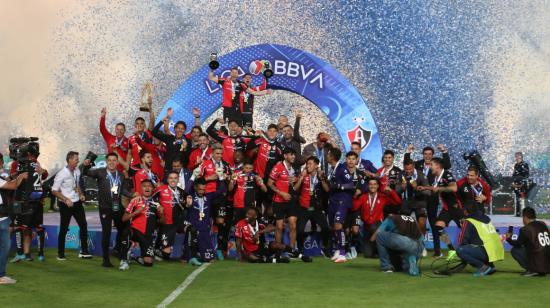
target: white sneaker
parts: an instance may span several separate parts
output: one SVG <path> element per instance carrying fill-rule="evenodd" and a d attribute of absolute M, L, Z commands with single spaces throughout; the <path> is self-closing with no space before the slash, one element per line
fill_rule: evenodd
<path fill-rule="evenodd" d="M 353 259 L 357 258 L 357 254 L 358 256 L 356 248 L 353 246 L 351 247 L 350 248 L 350 252 L 352 259 Z"/>
<path fill-rule="evenodd" d="M 91 259 L 92 257 L 93 256 L 88 253 L 79 253 L 78 257 L 84 259 Z"/>
<path fill-rule="evenodd" d="M 334 263 L 345 263 L 347 260 L 345 256 L 339 255 L 334 261 Z"/>
<path fill-rule="evenodd" d="M 121 261 L 120 263 L 119 270 L 124 271 L 128 270 L 129 269 L 129 265 L 127 261 Z"/>
<path fill-rule="evenodd" d="M 332 261 L 335 261 L 339 256 L 340 258 L 340 253 L 338 249 L 337 251 L 335 251 L 333 256 L 331 258 Z"/>
<path fill-rule="evenodd" d="M 56 259 L 59 261 L 66 261 L 67 260 L 66 257 L 59 257 L 59 255 Z"/>
<path fill-rule="evenodd" d="M 17 281 L 15 279 L 11 279 L 13 278 L 6 276 L 2 276 L 4 277 L 0 277 L 0 285 L 7 284 L 15 284 Z"/>
<path fill-rule="evenodd" d="M 427 257 L 428 253 L 426 249 L 424 248 L 422 252 L 422 257 Z"/>

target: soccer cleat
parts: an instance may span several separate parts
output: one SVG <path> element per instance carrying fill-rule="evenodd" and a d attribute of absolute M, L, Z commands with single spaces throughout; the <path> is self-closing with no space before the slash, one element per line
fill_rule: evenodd
<path fill-rule="evenodd" d="M 350 252 L 352 259 L 358 258 L 357 257 L 358 254 L 356 248 L 353 246 L 351 247 L 350 248 Z"/>
<path fill-rule="evenodd" d="M 426 249 L 424 248 L 422 252 L 422 257 L 427 257 L 428 255 L 428 253 Z"/>
<path fill-rule="evenodd" d="M 449 250 L 448 253 L 446 260 L 449 262 L 457 261 L 460 260 L 460 259 L 457 254 L 455 250 Z"/>
<path fill-rule="evenodd" d="M 321 248 L 321 253 L 324 258 L 330 259 L 331 257 L 330 253 L 330 249 L 324 248 L 322 250 Z"/>
<path fill-rule="evenodd" d="M 193 266 L 200 266 L 203 264 L 196 258 L 191 258 L 188 263 Z"/>
<path fill-rule="evenodd" d="M 475 277 L 480 277 L 487 276 L 493 269 L 492 267 L 485 265 L 483 265 L 477 272 L 472 275 Z"/>
<path fill-rule="evenodd" d="M 351 252 L 350 254 L 349 252 L 345 254 L 345 258 L 348 260 L 349 260 L 353 259 L 352 254 L 351 256 Z"/>
<path fill-rule="evenodd" d="M 314 260 L 312 258 L 308 256 L 302 255 L 301 258 L 302 261 L 306 263 L 310 263 Z"/>
<path fill-rule="evenodd" d="M 39 255 L 38 257 L 38 261 L 43 262 L 45 261 L 45 259 L 44 255 Z"/>
<path fill-rule="evenodd" d="M 30 254 L 26 255 L 24 260 L 27 261 L 31 262 L 34 261 L 34 260 Z"/>
<path fill-rule="evenodd" d="M 521 276 L 526 277 L 541 277 L 546 275 L 544 274 L 543 274 L 535 272 L 525 271 L 527 272 L 522 273 Z"/>
<path fill-rule="evenodd" d="M 340 257 L 340 251 L 338 250 L 336 250 L 331 258 L 332 261 L 334 261 L 338 258 Z"/>
<path fill-rule="evenodd" d="M 384 272 L 382 273 L 387 273 L 387 274 L 395 272 L 392 270 L 394 269 L 388 268 L 390 269 L 381 270 Z"/>
<path fill-rule="evenodd" d="M 407 258 L 409 265 L 408 273 L 412 276 L 418 276 L 419 274 L 419 270 L 416 257 L 417 256 L 411 255 L 407 257 Z"/>
<path fill-rule="evenodd" d="M 435 249 L 434 252 L 433 256 L 434 258 L 438 258 L 443 257 L 443 256 L 442 252 L 438 249 Z"/>
<path fill-rule="evenodd" d="M 25 255 L 21 254 L 22 255 L 16 254 L 14 258 L 9 262 L 13 263 L 17 263 L 18 262 L 26 259 Z"/>
<path fill-rule="evenodd" d="M 345 256 L 341 255 L 339 255 L 334 261 L 334 263 L 345 263 L 347 260 Z"/>
<path fill-rule="evenodd" d="M 221 250 L 216 250 L 216 256 L 217 260 L 223 261 L 224 259 L 223 251 Z"/>
<path fill-rule="evenodd" d="M 15 279 L 11 279 L 13 278 L 6 276 L 2 276 L 4 277 L 0 277 L 0 285 L 11 284 L 15 284 L 17 281 Z"/>
<path fill-rule="evenodd" d="M 125 271 L 129 269 L 129 265 L 127 261 L 123 260 L 121 260 L 119 268 L 120 269 L 118 270 Z"/>
<path fill-rule="evenodd" d="M 293 251 L 289 253 L 288 252 L 288 257 L 291 259 L 296 259 L 301 258 L 301 254 L 297 251 Z"/>
<path fill-rule="evenodd" d="M 276 263 L 290 263 L 290 259 L 286 257 L 281 257 L 276 259 Z"/>
<path fill-rule="evenodd" d="M 58 256 L 56 259 L 59 261 L 66 261 L 67 260 L 65 256 Z"/>

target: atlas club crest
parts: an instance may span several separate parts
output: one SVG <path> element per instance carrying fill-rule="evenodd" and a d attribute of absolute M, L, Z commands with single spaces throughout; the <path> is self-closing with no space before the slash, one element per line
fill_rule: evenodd
<path fill-rule="evenodd" d="M 347 133 L 348 139 L 350 143 L 357 142 L 361 143 L 361 148 L 362 150 L 366 148 L 370 142 L 371 141 L 372 131 L 366 129 L 360 124 L 365 121 L 365 117 L 354 117 L 353 120 L 357 125 L 356 127 L 351 130 L 348 130 Z"/>

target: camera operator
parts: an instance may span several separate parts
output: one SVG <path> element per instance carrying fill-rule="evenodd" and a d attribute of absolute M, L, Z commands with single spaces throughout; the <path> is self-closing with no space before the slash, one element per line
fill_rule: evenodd
<path fill-rule="evenodd" d="M 122 217 L 124 210 L 121 204 L 122 184 L 125 178 L 124 173 L 117 170 L 118 156 L 116 153 L 112 152 L 106 155 L 107 167 L 102 168 L 92 169 L 92 161 L 86 158 L 83 163 L 83 175 L 92 178 L 98 182 L 98 198 L 100 219 L 102 228 L 102 237 L 103 267 L 113 267 L 109 257 L 109 244 L 111 235 L 113 220 L 117 231 L 117 238 L 116 243 L 119 243 L 121 239 L 120 237 L 123 232 L 125 225 L 122 221 Z"/>
<path fill-rule="evenodd" d="M 516 152 L 515 155 L 516 164 L 514 165 L 514 169 L 512 177 L 513 181 L 512 187 L 516 196 L 516 216 L 519 217 L 521 212 L 521 203 L 522 193 L 526 193 L 528 188 L 524 183 L 529 177 L 529 166 L 523 159 L 523 152 Z"/>
<path fill-rule="evenodd" d="M 14 180 L 9 181 L 1 177 L 0 178 L 0 285 L 5 284 L 13 284 L 17 281 L 7 276 L 6 275 L 6 265 L 11 243 L 9 229 L 11 221 L 9 215 L 11 215 L 11 209 L 8 205 L 8 200 L 9 196 L 5 190 L 15 190 L 21 183 L 24 180 L 28 177 L 28 173 L 22 173 Z M 0 170 L 3 166 L 3 156 L 0 152 Z"/>
<path fill-rule="evenodd" d="M 60 221 L 60 225 L 58 239 L 58 255 L 57 260 L 61 261 L 65 261 L 65 243 L 66 235 L 68 231 L 71 217 L 74 217 L 78 224 L 80 233 L 81 249 L 78 257 L 88 259 L 92 257 L 88 251 L 88 237 L 86 216 L 83 205 L 85 198 L 80 184 L 81 182 L 80 172 L 77 168 L 79 161 L 79 152 L 70 151 L 66 156 L 67 166 L 57 173 L 52 188 L 52 194 L 57 197 L 59 201 Z"/>
<path fill-rule="evenodd" d="M 29 175 L 25 181 L 16 189 L 14 200 L 22 204 L 24 211 L 20 214 L 14 216 L 14 223 L 16 238 L 17 252 L 12 262 L 13 264 L 22 260 L 29 261 L 33 261 L 30 251 L 32 239 L 32 227 L 36 231 L 38 239 L 38 257 L 39 261 L 44 261 L 44 250 L 45 236 L 43 224 L 43 186 L 42 181 L 48 177 L 48 171 L 43 169 L 37 159 L 39 155 L 38 143 L 32 141 L 21 146 L 19 150 L 16 158 L 11 167 L 10 176 L 13 177 L 22 172 L 27 172 Z"/>
<path fill-rule="evenodd" d="M 527 277 L 543 276 L 547 273 L 550 273 L 550 239 L 548 226 L 542 221 L 537 221 L 535 210 L 529 207 L 522 210 L 522 214 L 524 227 L 520 229 L 517 239 L 513 240 L 511 231 L 506 234 L 507 242 L 513 246 L 511 253 L 513 257 L 526 271 L 520 275 Z"/>

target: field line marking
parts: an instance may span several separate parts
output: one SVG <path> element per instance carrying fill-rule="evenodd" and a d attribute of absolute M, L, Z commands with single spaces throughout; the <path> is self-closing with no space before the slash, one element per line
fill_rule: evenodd
<path fill-rule="evenodd" d="M 155 307 L 160 308 L 164 308 L 168 306 L 170 304 L 189 286 L 196 278 L 196 277 L 210 265 L 210 263 L 205 263 L 197 269 L 192 272 L 175 290 L 158 305 Z"/>

